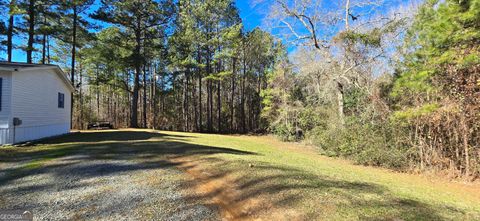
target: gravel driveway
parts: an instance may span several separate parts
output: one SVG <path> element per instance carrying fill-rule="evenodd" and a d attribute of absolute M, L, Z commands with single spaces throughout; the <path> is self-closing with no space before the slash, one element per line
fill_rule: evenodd
<path fill-rule="evenodd" d="M 4 159 L 0 163 L 0 209 L 26 209 L 34 212 L 34 220 L 153 220 L 218 220 L 216 209 L 193 197 L 194 193 L 189 193 L 188 183 L 190 179 L 182 172 L 161 153 L 145 152 L 146 148 L 128 152 L 124 151 L 134 148 L 137 142 L 130 142 L 116 141 L 114 149 L 109 144 L 103 148 L 99 145 L 77 144 L 69 147 L 71 151 L 64 151 L 61 156 L 44 162 L 40 160 L 40 166 L 32 164 L 32 159 L 23 155 L 14 157 L 9 161 Z M 14 162 L 17 159 L 21 161 Z"/>

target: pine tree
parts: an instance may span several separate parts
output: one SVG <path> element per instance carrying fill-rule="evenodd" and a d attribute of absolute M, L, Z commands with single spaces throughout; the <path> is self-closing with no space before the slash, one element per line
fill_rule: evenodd
<path fill-rule="evenodd" d="M 132 99 L 130 127 L 134 128 L 138 127 L 138 104 L 140 84 L 140 77 L 143 65 L 145 65 L 145 58 L 142 52 L 144 48 L 143 44 L 146 36 L 150 36 L 149 32 L 154 28 L 164 28 L 168 24 L 172 9 L 172 3 L 169 1 L 159 1 L 159 2 L 150 0 L 146 1 L 136 0 L 127 2 L 116 0 L 106 0 L 101 2 L 104 4 L 91 16 L 94 18 L 106 22 L 122 26 L 126 30 L 126 34 L 130 35 L 134 43 L 134 48 L 131 60 L 131 63 L 135 71 L 133 83 L 134 83 Z"/>
<path fill-rule="evenodd" d="M 420 10 L 406 39 L 406 46 L 411 52 L 405 55 L 405 59 L 400 69 L 392 90 L 392 97 L 396 99 L 397 111 L 393 118 L 409 124 L 417 135 L 411 139 L 419 146 L 419 155 L 421 167 L 432 164 L 430 154 L 425 151 L 433 148 L 437 154 L 451 159 L 455 168 L 461 171 L 468 176 L 478 174 L 472 160 L 472 154 L 478 151 L 479 130 L 480 94 L 480 88 L 478 82 L 480 82 L 480 50 L 478 46 L 480 42 L 480 0 L 467 0 L 459 1 L 455 0 L 439 1 L 429 0 Z M 450 167 L 453 165 L 441 165 L 445 167 Z M 454 123 L 450 123 L 451 119 L 455 119 Z"/>

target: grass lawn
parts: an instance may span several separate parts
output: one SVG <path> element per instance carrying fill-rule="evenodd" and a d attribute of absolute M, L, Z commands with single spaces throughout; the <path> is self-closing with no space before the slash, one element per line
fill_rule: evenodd
<path fill-rule="evenodd" d="M 164 167 L 174 168 L 182 171 L 186 180 L 180 180 L 183 188 L 196 193 L 184 196 L 217 208 L 224 219 L 239 219 L 322 220 L 480 220 L 480 187 L 476 184 L 463 184 L 415 175 L 399 173 L 383 169 L 353 165 L 347 161 L 320 156 L 314 151 L 299 145 L 280 142 L 270 137 L 234 136 L 158 131 L 123 130 L 117 131 L 83 132 L 41 142 L 33 147 L 0 147 L 0 187 L 9 185 L 17 179 L 21 179 L 41 170 L 57 159 L 80 154 L 87 154 L 93 158 L 128 160 L 150 165 L 145 170 L 160 164 Z"/>

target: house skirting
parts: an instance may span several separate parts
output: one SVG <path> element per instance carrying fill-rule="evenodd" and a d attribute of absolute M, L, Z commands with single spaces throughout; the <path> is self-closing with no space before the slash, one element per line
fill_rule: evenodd
<path fill-rule="evenodd" d="M 62 124 L 57 124 L 34 126 L 18 126 L 14 128 L 11 126 L 8 128 L 0 128 L 0 144 L 9 144 L 18 143 L 50 137 L 70 133 L 70 123 L 64 123 Z"/>

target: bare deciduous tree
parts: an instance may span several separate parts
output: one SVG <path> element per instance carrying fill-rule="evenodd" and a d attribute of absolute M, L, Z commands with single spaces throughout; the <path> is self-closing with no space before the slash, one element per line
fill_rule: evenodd
<path fill-rule="evenodd" d="M 314 0 L 274 0 L 270 9 L 266 22 L 272 31 L 287 42 L 296 46 L 303 46 L 309 50 L 314 49 L 316 55 L 311 55 L 317 65 L 308 68 L 310 73 L 322 80 L 323 88 L 335 96 L 338 109 L 339 122 L 344 125 L 344 93 L 350 87 L 359 87 L 368 83 L 372 76 L 365 73 L 375 73 L 365 70 L 370 68 L 384 55 L 389 52 L 387 44 L 382 44 L 382 34 L 398 34 L 397 28 L 391 28 L 397 24 L 405 17 L 397 13 L 378 16 L 377 9 L 388 4 L 381 0 L 364 1 L 352 0 L 347 0 L 334 3 Z M 372 38 L 377 38 L 379 42 L 362 42 L 358 37 L 357 33 L 361 35 L 372 35 Z M 325 98 L 324 94 L 318 95 Z M 259 5 L 263 1 L 257 1 Z M 317 93 L 323 93 L 318 90 Z"/>

